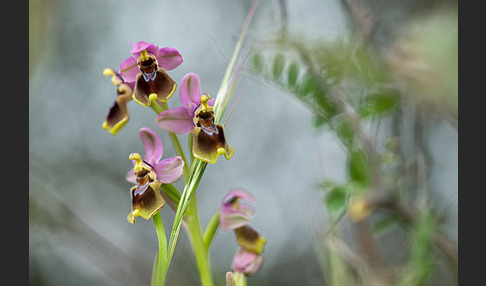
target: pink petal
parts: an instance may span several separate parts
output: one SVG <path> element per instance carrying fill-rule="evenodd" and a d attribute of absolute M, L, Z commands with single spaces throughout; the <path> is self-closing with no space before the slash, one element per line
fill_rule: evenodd
<path fill-rule="evenodd" d="M 178 51 L 176 49 L 168 47 L 163 47 L 165 48 L 161 48 L 158 52 L 157 60 L 159 65 L 160 66 L 166 70 L 172 70 L 179 66 L 183 61 L 182 57 Z"/>
<path fill-rule="evenodd" d="M 201 92 L 200 79 L 196 73 L 188 73 L 182 79 L 179 92 L 181 101 L 184 107 L 188 107 L 188 104 L 193 104 L 197 107 L 200 103 Z"/>
<path fill-rule="evenodd" d="M 167 110 L 161 113 L 157 117 L 156 122 L 160 128 L 167 131 L 178 134 L 186 134 L 190 132 L 194 126 L 193 120 L 184 107 L 172 108 L 174 109 Z"/>
<path fill-rule="evenodd" d="M 222 231 L 226 231 L 233 230 L 244 225 L 248 224 L 255 211 L 250 205 L 241 203 L 235 204 L 237 199 L 238 200 L 242 199 L 251 202 L 255 202 L 255 198 L 247 192 L 241 189 L 233 189 L 223 198 L 220 213 L 220 223 Z"/>
<path fill-rule="evenodd" d="M 132 47 L 132 48 L 130 52 L 137 60 L 140 56 L 140 51 L 146 50 L 149 53 L 157 57 L 159 52 L 159 48 L 152 43 L 147 43 L 143 41 L 140 41 L 136 44 L 131 43 Z"/>
<path fill-rule="evenodd" d="M 222 207 L 220 213 L 220 224 L 222 232 L 230 231 L 248 224 L 251 218 L 255 212 L 251 206 L 247 205 L 240 205 L 240 209 L 234 209 L 228 206 Z"/>
<path fill-rule="evenodd" d="M 243 199 L 252 203 L 254 203 L 256 200 L 251 194 L 246 191 L 242 189 L 233 189 L 223 198 L 222 202 L 222 206 L 227 205 L 232 202 L 235 198 L 242 199 Z"/>
<path fill-rule="evenodd" d="M 135 185 L 136 184 L 137 184 L 135 173 L 133 169 L 132 169 L 128 171 L 126 175 L 126 180 L 131 183 Z"/>
<path fill-rule="evenodd" d="M 207 101 L 207 102 L 209 106 L 213 107 L 215 102 L 216 98 L 212 98 Z"/>
<path fill-rule="evenodd" d="M 180 156 L 175 156 L 177 157 L 169 158 L 165 159 L 159 162 L 155 168 L 156 173 L 158 181 L 165 183 L 172 183 L 180 179 L 183 175 L 183 170 L 184 162 Z"/>
<path fill-rule="evenodd" d="M 141 140 L 145 148 L 146 153 L 144 159 L 151 162 L 158 162 L 162 157 L 163 152 L 163 148 L 161 140 L 157 134 L 149 128 L 144 127 L 140 129 L 139 134 Z"/>
<path fill-rule="evenodd" d="M 137 60 L 132 57 L 130 57 L 125 60 L 125 61 L 121 63 L 120 68 L 120 72 L 119 72 L 125 82 L 134 82 L 136 79 L 137 75 L 141 72 L 137 64 Z"/>
<path fill-rule="evenodd" d="M 238 272 L 243 273 L 248 276 L 251 276 L 257 272 L 261 267 L 264 259 L 263 256 L 249 251 L 241 247 L 235 256 L 233 260 L 232 267 L 233 272 Z"/>

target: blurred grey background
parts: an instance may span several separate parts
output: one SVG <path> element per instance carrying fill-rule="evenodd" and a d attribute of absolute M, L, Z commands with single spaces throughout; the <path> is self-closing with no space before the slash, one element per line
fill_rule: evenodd
<path fill-rule="evenodd" d="M 140 127 L 150 127 L 161 136 L 164 147 L 164 159 L 175 155 L 168 136 L 156 126 L 154 112 L 133 102 L 129 103 L 130 122 L 115 137 L 100 127 L 116 95 L 109 77 L 102 76 L 102 70 L 107 67 L 118 69 L 120 63 L 130 56 L 130 42 L 144 41 L 179 49 L 185 63 L 169 73 L 178 83 L 187 72 L 196 72 L 200 77 L 203 92 L 216 95 L 251 2 L 215 0 L 201 1 L 105 1 L 29 0 L 29 10 L 29 279 L 31 285 L 148 285 L 157 246 L 153 222 L 140 219 L 133 226 L 126 221 L 130 208 L 129 183 L 124 180 L 125 173 L 133 166 L 127 156 L 132 152 L 144 152 L 138 133 Z M 299 101 L 249 74 L 244 74 L 235 94 L 243 94 L 226 127 L 227 140 L 237 151 L 229 162 L 222 157 L 216 164 L 208 166 L 197 192 L 201 222 L 204 226 L 219 206 L 222 198 L 232 188 L 244 188 L 256 197 L 256 215 L 250 224 L 267 239 L 264 267 L 249 280 L 249 285 L 324 285 L 324 278 L 313 246 L 316 223 L 323 223 L 322 194 L 315 185 L 322 179 L 341 181 L 345 178 L 345 154 L 337 139 L 328 133 L 316 132 L 312 127 L 312 115 Z M 450 208 L 448 232 L 457 241 L 457 130 L 444 123 L 438 123 L 429 137 L 435 163 L 430 182 L 439 203 Z M 348 34 L 347 23 L 339 0 L 300 0 L 286 2 L 289 27 L 325 39 L 345 38 Z M 197 268 L 183 230 L 168 275 L 169 285 L 198 285 Z M 260 1 L 248 35 L 248 42 L 275 33 L 281 21 L 279 1 Z M 211 249 L 211 262 L 219 286 L 224 284 L 224 273 L 230 269 L 232 259 L 238 248 L 233 233 L 218 233 Z M 167 232 L 172 227 L 173 211 L 164 207 L 162 214 Z M 407 15 L 407 9 L 399 6 L 391 18 L 398 21 Z M 168 103 L 170 107 L 180 106 L 177 91 Z M 185 143 L 188 136 L 180 136 L 181 143 Z"/>

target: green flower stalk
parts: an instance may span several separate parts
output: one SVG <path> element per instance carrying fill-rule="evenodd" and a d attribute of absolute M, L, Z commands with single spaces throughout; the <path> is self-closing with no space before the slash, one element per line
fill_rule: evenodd
<path fill-rule="evenodd" d="M 208 250 L 205 246 L 198 217 L 197 204 L 196 200 L 192 200 L 187 214 L 184 219 L 192 244 L 200 275 L 202 285 L 213 285 L 208 256 Z M 170 137 L 177 154 L 181 157 L 184 163 L 184 178 L 187 185 L 190 180 L 190 174 L 188 169 L 183 151 L 176 134 L 169 132 Z M 162 256 L 158 256 L 154 266 L 153 283 L 156 279 L 155 278 L 165 277 L 165 274 L 159 274 L 159 272 L 167 271 L 169 264 L 167 257 L 167 248 L 165 251 L 164 262 L 161 262 Z M 150 106 L 158 115 L 168 110 L 166 102 L 160 103 L 153 101 Z M 168 195 L 174 197 L 178 195 L 178 191 L 176 191 L 174 186 L 169 187 L 162 185 L 170 192 L 167 192 Z M 177 202 L 177 206 L 179 206 L 182 198 L 178 198 Z M 158 267 L 155 265 L 162 265 L 165 267 Z M 166 243 L 164 231 L 164 243 Z M 162 243 L 159 238 L 159 245 Z M 158 234 L 160 237 L 159 231 Z"/>
<path fill-rule="evenodd" d="M 245 23 L 243 27 L 238 41 L 227 69 L 216 98 L 214 106 L 214 123 L 220 123 L 232 96 L 235 86 L 238 81 L 238 77 L 234 77 L 235 74 L 240 75 L 242 74 L 234 70 L 237 59 L 240 59 L 241 55 L 240 51 L 250 23 L 256 8 L 257 1 L 254 1 L 247 16 Z M 207 163 L 200 160 L 195 160 L 191 167 L 189 174 L 189 179 L 182 193 L 180 202 L 177 209 L 169 241 L 167 263 L 169 266 L 171 261 L 179 235 L 183 217 L 190 201 L 201 179 L 207 164 Z"/>

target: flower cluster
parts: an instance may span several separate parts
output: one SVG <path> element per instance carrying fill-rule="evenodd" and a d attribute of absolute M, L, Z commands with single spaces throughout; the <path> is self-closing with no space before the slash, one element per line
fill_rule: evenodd
<path fill-rule="evenodd" d="M 107 129 L 111 134 L 116 135 L 124 126 L 128 121 L 129 117 L 126 103 L 132 99 L 143 106 L 150 106 L 151 102 L 157 99 L 164 102 L 173 94 L 177 86 L 176 82 L 165 71 L 174 69 L 180 65 L 183 61 L 182 57 L 177 50 L 169 47 L 159 48 L 153 44 L 141 41 L 136 44 L 132 44 L 132 48 L 130 52 L 132 56 L 122 62 L 118 72 L 110 68 L 106 68 L 103 72 L 103 75 L 112 76 L 112 82 L 117 88 L 117 96 L 103 124 L 103 128 Z"/>
<path fill-rule="evenodd" d="M 176 49 L 168 47 L 160 48 L 152 43 L 141 41 L 132 45 L 131 56 L 121 63 L 118 72 L 111 68 L 103 69 L 103 75 L 110 76 L 112 84 L 116 86 L 116 97 L 103 123 L 103 128 L 115 135 L 126 125 L 129 119 L 127 104 L 132 100 L 146 107 L 156 104 L 160 108 L 159 102 L 166 102 L 173 94 L 178 86 L 175 80 L 171 78 L 167 72 L 176 68 L 182 64 L 183 60 L 181 55 Z M 205 162 L 213 164 L 218 160 L 219 155 L 224 155 L 226 159 L 230 159 L 234 153 L 234 148 L 227 144 L 222 124 L 214 124 L 214 114 L 212 107 L 215 101 L 207 94 L 202 94 L 200 82 L 198 75 L 194 73 L 188 73 L 183 77 L 179 93 L 182 106 L 160 112 L 155 121 L 161 129 L 178 134 L 191 134 L 193 144 L 191 149 L 194 157 Z M 130 154 L 129 159 L 133 161 L 134 167 L 127 175 L 127 180 L 135 185 L 130 191 L 132 202 L 132 209 L 128 217 L 129 223 L 134 223 L 137 216 L 149 219 L 164 206 L 164 201 L 160 189 L 161 183 L 172 183 L 182 178 L 184 161 L 178 156 L 160 161 L 163 153 L 162 142 L 155 132 L 147 128 L 141 128 L 139 134 L 147 152 L 143 159 L 138 153 Z"/>
<path fill-rule="evenodd" d="M 215 114 L 213 107 L 218 102 L 207 93 L 202 93 L 199 76 L 195 73 L 187 73 L 179 84 L 166 72 L 177 68 L 183 61 L 181 54 L 175 49 L 167 47 L 161 48 L 153 44 L 141 41 L 132 45 L 131 56 L 121 63 L 118 71 L 110 68 L 103 69 L 103 75 L 111 77 L 112 84 L 116 86 L 116 97 L 103 123 L 103 128 L 114 136 L 129 122 L 128 103 L 132 100 L 145 107 L 149 107 L 158 113 L 155 122 L 162 130 L 168 132 L 178 156 L 162 159 L 164 149 L 161 138 L 152 129 L 145 127 L 139 128 L 139 137 L 145 149 L 144 155 L 132 153 L 128 156 L 134 166 L 126 175 L 126 180 L 134 185 L 130 188 L 131 209 L 127 217 L 129 223 L 134 224 L 139 216 L 147 220 L 153 219 L 159 240 L 159 251 L 154 267 L 153 282 L 163 284 L 166 270 L 172 256 L 166 249 L 173 251 L 177 235 L 172 236 L 168 246 L 159 212 L 167 202 L 176 212 L 175 226 L 186 218 L 187 229 L 194 244 L 201 248 L 195 252 L 198 262 L 206 263 L 207 257 L 200 255 L 208 252 L 211 241 L 220 224 L 222 231 L 234 231 L 238 243 L 240 247 L 232 263 L 232 271 L 228 279 L 239 285 L 243 285 L 240 280 L 257 272 L 263 264 L 262 254 L 266 240 L 248 224 L 255 211 L 251 206 L 240 203 L 240 199 L 256 201 L 250 194 L 242 190 L 233 190 L 223 200 L 220 211 L 214 217 L 203 238 L 201 233 L 197 215 L 184 211 L 198 183 L 197 176 L 203 172 L 197 167 L 207 163 L 214 164 L 222 154 L 228 161 L 236 151 L 227 142 L 223 125 L 216 121 L 222 114 Z M 186 161 L 177 135 L 187 135 L 190 143 L 191 160 Z M 167 101 L 175 92 L 179 86 L 179 97 L 182 107 L 168 108 Z M 204 285 L 212 285 L 209 267 L 199 267 L 201 278 Z M 172 184 L 184 176 L 186 180 L 186 186 L 182 194 Z M 224 100 L 228 98 L 223 95 L 220 100 Z M 231 278 L 234 273 L 237 280 Z M 158 255 L 165 252 L 165 256 Z M 187 186 L 192 189 L 187 191 Z"/>
<path fill-rule="evenodd" d="M 183 61 L 181 54 L 175 49 L 168 47 L 160 48 L 151 43 L 141 41 L 136 44 L 132 44 L 131 56 L 122 62 L 118 72 L 110 68 L 104 69 L 103 74 L 112 77 L 112 82 L 117 88 L 117 96 L 109 111 L 103 124 L 103 128 L 107 129 L 111 134 L 115 135 L 125 126 L 129 119 L 127 104 L 131 99 L 140 104 L 147 107 L 156 102 L 166 102 L 173 95 L 178 85 L 169 75 L 167 71 L 172 70 L 179 66 Z M 192 141 L 192 152 L 194 157 L 205 162 L 213 164 L 217 161 L 220 155 L 224 155 L 226 159 L 230 159 L 235 152 L 234 148 L 228 145 L 225 137 L 223 125 L 214 123 L 214 113 L 212 107 L 215 101 L 206 93 L 202 95 L 200 81 L 198 75 L 194 73 L 188 73 L 182 79 L 180 91 L 180 100 L 183 106 L 161 112 L 156 119 L 158 126 L 167 131 L 178 134 L 186 134 L 191 133 Z"/>
<path fill-rule="evenodd" d="M 253 228 L 248 224 L 255 211 L 251 206 L 240 202 L 241 199 L 251 202 L 255 202 L 255 198 L 246 191 L 240 189 L 236 189 L 231 191 L 223 198 L 220 213 L 220 222 L 221 230 L 224 232 L 233 230 L 235 234 L 237 242 L 240 247 L 233 260 L 232 269 L 234 273 L 244 274 L 246 276 L 251 276 L 257 272 L 261 267 L 264 261 L 263 252 L 266 239 L 262 236 Z"/>

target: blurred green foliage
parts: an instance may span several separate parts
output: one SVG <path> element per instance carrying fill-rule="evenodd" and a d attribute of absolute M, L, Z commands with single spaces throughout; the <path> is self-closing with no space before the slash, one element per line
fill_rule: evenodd
<path fill-rule="evenodd" d="M 442 235 L 432 203 L 409 186 L 421 186 L 427 178 L 416 161 L 410 165 L 411 158 L 404 157 L 396 122 L 411 121 L 417 127 L 414 132 L 424 130 L 428 118 L 443 120 L 457 127 L 457 22 L 453 10 L 419 20 L 392 44 L 380 46 L 371 39 L 363 42 L 363 37 L 326 41 L 311 39 L 302 34 L 289 35 L 276 39 L 273 45 L 263 45 L 254 49 L 250 68 L 255 75 L 292 95 L 308 108 L 314 117 L 313 126 L 319 132 L 331 132 L 339 139 L 347 154 L 347 182 L 339 183 L 328 181 L 318 184 L 323 192 L 324 208 L 330 216 L 330 226 L 324 240 L 327 255 L 323 263 L 323 273 L 330 285 L 350 285 L 341 283 L 346 281 L 360 285 L 425 285 L 438 270 L 438 261 L 445 258 L 437 253 L 437 248 L 447 255 L 446 263 L 453 273 L 457 273 L 457 246 L 446 238 L 439 242 L 437 237 Z M 360 239 L 361 251 L 367 255 L 358 267 L 355 261 L 343 254 L 342 245 L 346 240 L 336 228 L 341 223 L 353 197 L 359 195 L 361 200 L 359 206 L 366 217 L 365 222 L 355 222 Z M 399 263 L 382 261 L 379 254 L 379 240 L 384 234 L 397 233 L 398 228 L 409 243 L 406 257 Z M 391 122 L 386 133 L 388 137 L 380 139 L 369 133 L 369 126 L 377 126 L 384 121 Z M 404 183 L 405 170 L 412 170 L 416 184 Z M 352 278 L 343 273 L 351 273 L 353 268 L 357 276 Z M 423 153 L 428 154 L 423 143 L 418 143 Z M 418 117 L 405 117 L 404 113 L 411 113 Z M 414 201 L 420 203 L 421 209 L 414 206 Z M 422 134 L 413 140 L 423 140 Z"/>

